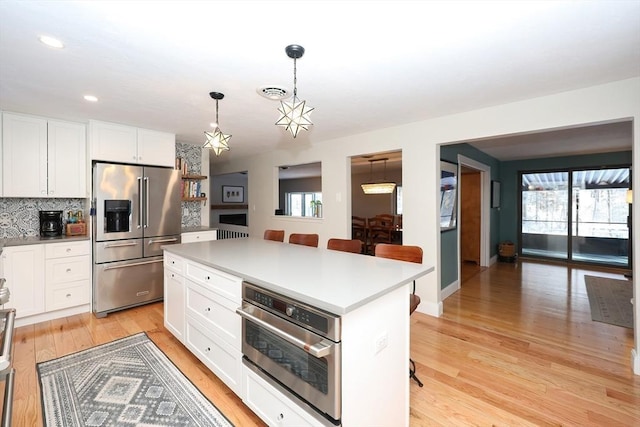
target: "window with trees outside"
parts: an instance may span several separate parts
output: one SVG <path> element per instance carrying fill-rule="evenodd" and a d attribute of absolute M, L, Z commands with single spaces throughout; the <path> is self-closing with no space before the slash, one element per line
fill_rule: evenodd
<path fill-rule="evenodd" d="M 626 201 L 626 195 L 630 180 L 630 167 L 620 167 L 619 168 L 581 169 L 527 173 L 521 173 L 521 254 L 526 255 L 537 256 L 595 263 L 603 263 L 625 267 L 629 266 L 629 232 L 628 221 L 630 208 Z"/>

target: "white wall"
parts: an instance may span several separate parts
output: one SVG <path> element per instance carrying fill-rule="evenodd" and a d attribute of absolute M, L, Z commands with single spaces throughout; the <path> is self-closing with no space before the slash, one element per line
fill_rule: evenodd
<path fill-rule="evenodd" d="M 380 151 L 403 150 L 403 190 L 404 194 L 403 243 L 422 246 L 425 254 L 424 263 L 435 266 L 435 271 L 418 281 L 417 292 L 423 299 L 418 311 L 437 316 L 442 314 L 440 287 L 439 255 L 440 239 L 438 218 L 439 144 L 478 138 L 620 120 L 630 118 L 634 120 L 633 164 L 640 164 L 640 77 L 586 88 L 497 106 L 326 141 L 305 147 L 295 144 L 295 150 L 281 150 L 250 158 L 236 160 L 215 170 L 215 174 L 245 170 L 249 172 L 249 187 L 261 190 L 252 192 L 249 201 L 249 233 L 259 237 L 266 228 L 286 229 L 287 234 L 294 232 L 319 233 L 322 247 L 330 237 L 348 237 L 350 233 L 351 210 L 350 157 Z M 277 166 L 283 164 L 299 164 L 318 160 L 322 161 L 323 179 L 323 219 L 298 219 L 274 216 L 273 211 L 277 198 Z M 640 374 L 640 351 L 638 335 L 640 328 L 640 302 L 634 306 L 635 314 L 635 354 L 633 363 L 636 374 Z M 634 248 L 633 266 L 635 271 L 639 271 L 638 249 Z M 634 224 L 640 224 L 640 208 L 633 211 Z M 640 174 L 634 174 L 633 187 L 640 188 Z M 633 227 L 633 243 L 640 234 L 640 227 Z M 634 282 L 634 295 L 638 302 L 639 284 Z"/>

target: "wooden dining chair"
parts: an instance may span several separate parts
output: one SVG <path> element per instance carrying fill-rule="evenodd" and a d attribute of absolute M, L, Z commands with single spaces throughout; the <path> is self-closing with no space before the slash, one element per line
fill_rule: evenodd
<path fill-rule="evenodd" d="M 279 242 L 283 242 L 284 240 L 285 231 L 283 230 L 276 230 L 267 229 L 264 233 L 264 239 L 266 240 L 270 240 Z"/>
<path fill-rule="evenodd" d="M 367 246 L 367 254 L 375 254 L 375 245 L 382 243 L 392 243 L 393 239 L 393 227 L 388 220 L 379 216 L 376 216 L 368 219 L 368 226 L 367 233 L 368 237 Z"/>
<path fill-rule="evenodd" d="M 318 234 L 312 234 L 292 233 L 289 237 L 289 243 L 294 244 L 303 245 L 313 247 L 317 247 L 318 245 L 319 238 Z"/>
<path fill-rule="evenodd" d="M 418 246 L 386 244 L 382 243 L 375 246 L 375 256 L 403 261 L 418 263 L 422 264 L 423 256 L 423 250 Z M 409 314 L 411 315 L 416 309 L 420 303 L 420 297 L 415 294 L 415 281 L 414 279 L 412 292 L 410 295 L 410 305 Z M 415 363 L 410 357 L 410 378 L 415 380 L 420 387 L 423 387 L 423 384 L 416 375 L 416 370 Z"/>
<path fill-rule="evenodd" d="M 362 248 L 363 244 L 361 240 L 357 239 L 346 239 L 330 238 L 327 243 L 327 249 L 354 253 L 359 254 L 362 252 Z"/>

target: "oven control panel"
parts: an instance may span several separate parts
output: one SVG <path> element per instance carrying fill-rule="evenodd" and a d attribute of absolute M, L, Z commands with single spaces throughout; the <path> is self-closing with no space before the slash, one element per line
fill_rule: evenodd
<path fill-rule="evenodd" d="M 243 291 L 243 299 L 251 303 L 260 306 L 281 317 L 291 320 L 300 325 L 313 329 L 325 336 L 335 335 L 336 329 L 339 330 L 340 317 L 322 311 L 286 297 L 258 287 L 254 285 L 244 282 Z"/>

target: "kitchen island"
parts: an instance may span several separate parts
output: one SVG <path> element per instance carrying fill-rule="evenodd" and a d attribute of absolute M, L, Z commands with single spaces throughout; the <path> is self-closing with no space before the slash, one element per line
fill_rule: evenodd
<path fill-rule="evenodd" d="M 258 384 L 277 400 L 255 395 L 257 381 L 242 363 L 241 343 L 242 337 L 240 316 L 234 310 L 241 305 L 241 283 L 245 281 L 341 317 L 342 325 L 341 386 L 342 426 L 368 425 L 393 426 L 409 425 L 409 295 L 412 280 L 433 271 L 431 266 L 251 238 L 243 238 L 166 246 L 165 251 L 165 325 L 198 357 L 260 416 L 269 424 L 293 425 L 302 421 L 310 425 L 324 425 L 298 412 L 306 406 L 265 383 Z M 272 402 L 280 400 L 292 404 L 281 408 L 272 408 Z"/>

